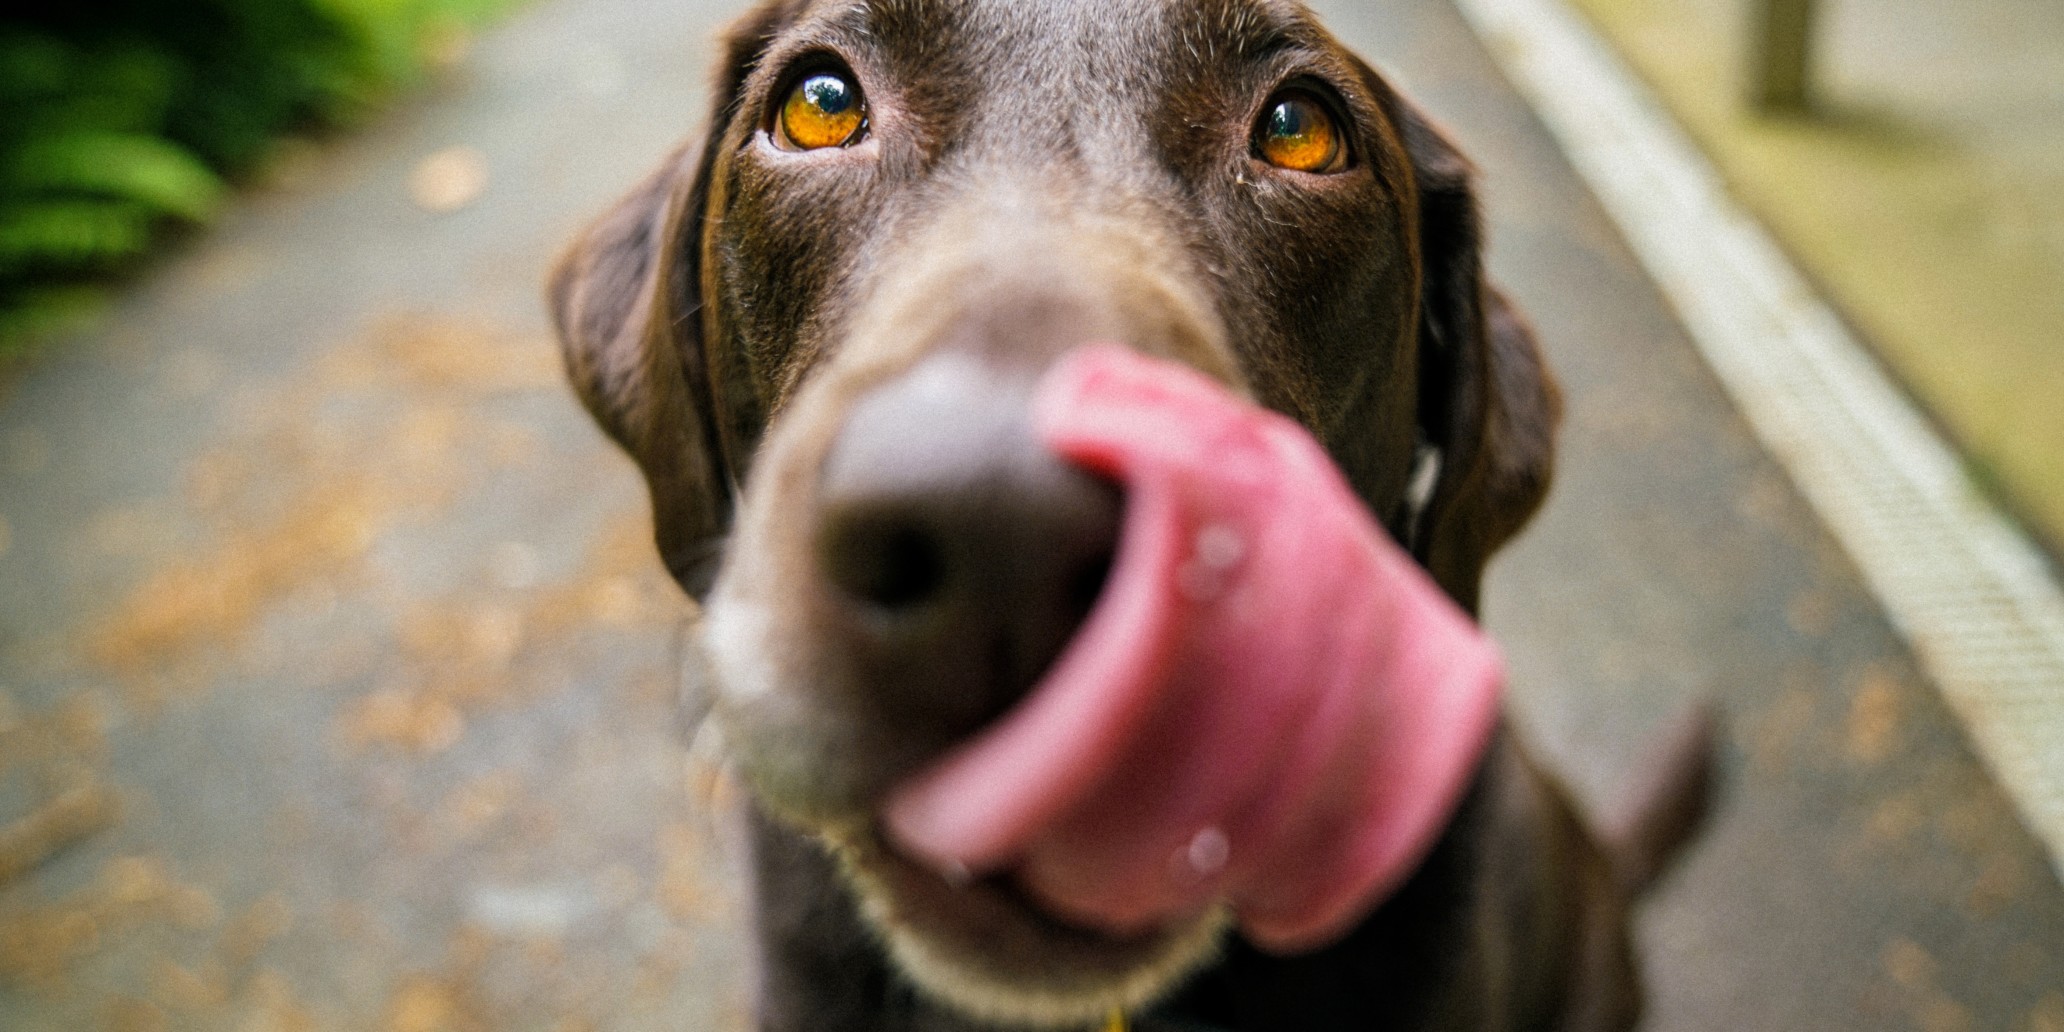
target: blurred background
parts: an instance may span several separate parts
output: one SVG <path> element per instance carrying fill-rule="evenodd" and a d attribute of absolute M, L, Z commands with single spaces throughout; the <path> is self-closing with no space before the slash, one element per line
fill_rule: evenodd
<path fill-rule="evenodd" d="M 2064 384 L 2064 124 L 2064 8 L 2047 0 L 1985 0 L 1949 5 L 1917 0 L 1575 0 L 1711 155 L 1737 197 L 1765 220 L 1805 270 L 1964 451 L 1979 484 L 2020 515 L 2056 555 L 2064 540 L 2064 409 L 2044 387 Z"/>
<path fill-rule="evenodd" d="M 110 275 L 125 272 L 178 228 L 205 225 L 219 212 L 231 187 L 275 176 L 314 135 L 362 123 L 434 72 L 462 61 L 473 28 L 513 4 L 508 0 L 213 0 L 176 6 L 142 1 L 43 5 L 0 23 L 0 169 L 0 351 L 14 351 L 77 323 L 93 310 Z"/>
<path fill-rule="evenodd" d="M 658 568 L 637 473 L 597 433 L 563 384 L 540 287 L 560 246 L 705 121 L 707 64 L 732 0 L 136 0 L 0 16 L 0 1029 L 742 1030 L 740 899 L 710 814 L 727 787 L 677 716 L 681 636 L 696 614 Z M 1607 806 L 1630 780 L 1647 736 L 1692 698 L 1717 699 L 1726 714 L 1724 801 L 1705 837 L 1640 918 L 1655 1030 L 2064 1030 L 2064 899 L 2055 864 L 1851 561 L 1738 413 L 1614 225 L 1450 0 L 1324 0 L 1313 4 L 1338 33 L 1451 128 L 1482 169 L 1494 273 L 1536 321 L 1571 402 L 1556 491 L 1538 524 L 1494 567 L 1486 621 L 1512 658 L 1515 721 L 1590 807 Z M 1614 47 L 1958 451 L 1975 483 L 2054 559 L 2064 535 L 2064 63 L 2064 8 L 2049 0 L 1560 0 Z M 2064 683 L 2031 696 L 2056 713 Z"/>

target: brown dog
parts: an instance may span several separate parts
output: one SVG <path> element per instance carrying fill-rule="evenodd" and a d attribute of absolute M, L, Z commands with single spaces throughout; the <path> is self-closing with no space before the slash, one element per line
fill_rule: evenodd
<path fill-rule="evenodd" d="M 552 297 L 573 378 L 586 404 L 649 478 L 661 554 L 682 586 L 707 604 L 700 649 L 730 751 L 750 787 L 760 960 L 759 1028 L 815 1032 L 1089 1026 L 1110 1006 L 1150 1007 L 1140 1027 L 1233 1030 L 1616 1030 L 1636 1023 L 1640 999 L 1627 936 L 1627 905 L 1695 825 L 1707 772 L 1704 729 L 1692 726 L 1613 834 L 1594 841 L 1555 784 L 1501 731 L 1451 825 L 1409 883 L 1338 944 L 1302 957 L 1269 956 L 1203 922 L 1124 938 L 1059 922 L 1001 878 L 951 885 L 886 848 L 873 820 L 885 791 L 994 719 L 1035 684 L 1092 605 L 1115 543 L 1122 498 L 1040 450 L 1026 426 L 1030 387 L 1060 354 L 1098 340 L 1186 363 L 1309 427 L 1378 519 L 1471 611 L 1486 560 L 1532 516 L 1547 489 L 1559 400 L 1528 328 L 1483 278 L 1469 165 L 1428 121 L 1288 0 L 766 0 L 731 30 L 708 141 L 678 154 L 583 237 L 553 276 Z"/>

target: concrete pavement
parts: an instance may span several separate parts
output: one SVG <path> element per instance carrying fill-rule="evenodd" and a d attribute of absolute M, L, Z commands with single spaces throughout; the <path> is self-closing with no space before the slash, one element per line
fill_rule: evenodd
<path fill-rule="evenodd" d="M 0 1027 L 13 1028 L 718 1029 L 738 1027 L 736 898 L 701 811 L 711 772 L 681 754 L 671 701 L 676 633 L 688 616 L 649 554 L 640 485 L 561 387 L 537 291 L 545 267 L 571 233 L 700 123 L 710 29 L 729 4 L 546 0 L 482 40 L 456 79 L 367 134 L 329 146 L 144 281 L 102 332 L 67 345 L 0 390 L 0 813 L 11 821 L 68 788 L 105 785 L 120 802 L 108 824 L 0 891 Z M 1456 16 L 1441 0 L 1319 3 L 1338 31 L 1453 127 L 1486 172 L 1494 270 L 1534 317 L 1571 394 L 1571 420 L 1555 495 L 1537 528 L 1493 570 L 1489 622 L 1512 656 L 1522 723 L 1589 802 L 1611 800 L 1648 733 L 1689 697 L 1717 696 L 1729 712 L 1726 797 L 1710 834 L 1643 916 L 1658 1029 L 2064 1029 L 2064 893 L 1839 552 L 1750 438 L 1615 235 Z M 425 157 L 472 147 L 490 177 L 478 201 L 442 217 L 411 204 L 407 180 Z"/>
<path fill-rule="evenodd" d="M 1709 153 L 1742 202 L 1759 215 L 1942 428 L 1964 446 L 1971 469 L 2056 552 L 2064 549 L 2064 416 L 2048 388 L 2064 378 L 2064 304 L 2064 78 L 2064 8 L 2048 0 L 1984 0 L 1954 4 L 1907 0 L 1817 4 L 1814 107 L 1811 117 L 1757 118 L 1743 103 L 1749 7 L 1737 0 L 1574 0 Z"/>

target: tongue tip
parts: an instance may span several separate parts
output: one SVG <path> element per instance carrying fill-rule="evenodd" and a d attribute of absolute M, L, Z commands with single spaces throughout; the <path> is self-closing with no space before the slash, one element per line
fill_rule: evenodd
<path fill-rule="evenodd" d="M 951 757 L 896 790 L 880 812 L 885 830 L 896 847 L 910 857 L 943 873 L 985 873 L 1008 862 L 1024 838 L 1044 822 L 1048 801 L 1013 791 L 1010 782 L 963 770 L 964 757 Z"/>
<path fill-rule="evenodd" d="M 994 852 L 994 845 L 979 834 L 980 828 L 957 813 L 950 799 L 942 799 L 922 781 L 897 791 L 882 812 L 883 826 L 891 842 L 908 857 L 942 873 L 974 869 L 977 861 Z"/>
<path fill-rule="evenodd" d="M 905 851 L 941 869 L 987 870 L 1011 861 L 1032 837 L 1094 790 L 1120 758 L 1150 712 L 1175 647 L 1173 585 L 1177 538 L 1164 523 L 1177 516 L 1152 490 L 1135 489 L 1128 498 L 1124 540 L 1104 594 L 1081 629 L 1033 691 L 996 724 L 895 789 L 881 812 L 888 830 Z"/>
<path fill-rule="evenodd" d="M 1099 785 L 1145 719 L 1172 657 L 1175 641 L 1175 568 L 1179 563 L 1181 511 L 1166 492 L 1136 481 L 1127 483 L 1124 522 L 1116 561 L 1103 593 L 1082 627 L 1035 689 L 997 723 L 894 789 L 881 814 L 887 834 L 909 856 L 943 871 L 980 873 L 1011 863 L 1033 837 Z M 1138 410 L 1111 403 L 1114 398 L 1169 382 L 1173 370 L 1118 344 L 1091 344 L 1068 353 L 1043 378 L 1032 402 L 1034 422 L 1046 444 L 1072 463 L 1115 477 L 1132 459 L 1100 434 L 1086 431 L 1116 417 L 1125 428 L 1119 439 L 1139 431 Z"/>

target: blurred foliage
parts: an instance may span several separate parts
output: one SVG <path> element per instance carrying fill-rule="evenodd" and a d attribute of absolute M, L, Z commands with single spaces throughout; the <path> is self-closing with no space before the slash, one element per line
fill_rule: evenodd
<path fill-rule="evenodd" d="M 417 80 L 440 52 L 448 54 L 475 24 L 511 0 L 56 0 L 0 17 L 0 354 L 72 322 L 95 306 L 109 274 L 121 270 L 172 227 L 205 223 L 220 208 L 229 182 L 259 166 L 280 135 L 360 119 L 396 90 Z"/>

